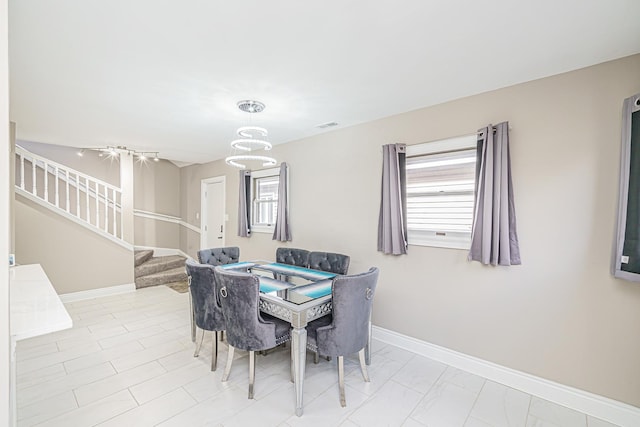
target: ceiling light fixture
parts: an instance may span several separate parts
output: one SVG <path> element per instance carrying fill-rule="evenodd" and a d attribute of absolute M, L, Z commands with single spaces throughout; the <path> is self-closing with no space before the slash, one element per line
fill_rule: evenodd
<path fill-rule="evenodd" d="M 83 157 L 85 151 L 87 150 L 98 151 L 98 156 L 102 158 L 105 154 L 112 158 L 124 154 L 136 156 L 141 162 L 145 162 L 152 157 L 154 161 L 158 162 L 160 159 L 158 156 L 160 152 L 150 151 L 138 151 L 134 149 L 130 149 L 125 146 L 105 146 L 107 147 L 93 148 L 86 148 L 80 149 L 77 153 L 78 156 Z"/>
<path fill-rule="evenodd" d="M 240 138 L 232 141 L 231 146 L 234 151 L 234 155 L 226 157 L 225 162 L 229 165 L 243 169 L 247 167 L 244 163 L 248 161 L 255 161 L 262 162 L 262 166 L 273 166 L 277 163 L 275 159 L 269 156 L 248 154 L 254 150 L 262 149 L 268 152 L 272 147 L 272 143 L 260 138 L 266 138 L 268 134 L 267 129 L 255 126 L 244 126 L 237 129 L 236 133 Z M 265 108 L 265 104 L 261 102 L 253 100 L 238 101 L 237 107 L 242 111 L 251 114 L 262 112 Z M 246 154 L 235 154 L 236 151 L 244 152 Z"/>

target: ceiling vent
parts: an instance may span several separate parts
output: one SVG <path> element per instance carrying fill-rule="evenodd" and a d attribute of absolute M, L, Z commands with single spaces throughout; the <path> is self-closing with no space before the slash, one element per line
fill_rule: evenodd
<path fill-rule="evenodd" d="M 336 122 L 327 122 L 315 126 L 316 128 L 323 129 L 336 126 L 339 124 Z"/>

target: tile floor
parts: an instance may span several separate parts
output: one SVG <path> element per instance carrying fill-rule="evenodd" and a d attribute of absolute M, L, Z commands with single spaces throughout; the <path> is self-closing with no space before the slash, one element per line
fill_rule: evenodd
<path fill-rule="evenodd" d="M 278 349 L 266 356 L 257 356 L 255 400 L 247 400 L 248 362 L 246 353 L 237 352 L 229 382 L 220 381 L 227 353 L 225 344 L 220 344 L 218 372 L 210 372 L 211 342 L 208 333 L 199 358 L 194 358 L 188 318 L 188 297 L 162 285 L 130 293 L 65 304 L 75 323 L 72 329 L 19 342 L 17 348 L 18 426 L 23 427 L 38 425 L 74 427 L 91 426 L 245 426 L 257 423 L 262 427 L 329 426 L 402 426 L 485 427 L 489 426 L 558 427 L 612 427 L 608 423 L 463 371 L 386 344 L 374 341 L 372 364 L 369 369 L 371 383 L 363 382 L 355 357 L 345 361 L 347 408 L 339 407 L 336 363 L 323 360 L 316 366 L 308 359 L 305 383 L 305 414 L 301 417 L 295 417 L 293 385 L 289 380 L 289 349 Z"/>

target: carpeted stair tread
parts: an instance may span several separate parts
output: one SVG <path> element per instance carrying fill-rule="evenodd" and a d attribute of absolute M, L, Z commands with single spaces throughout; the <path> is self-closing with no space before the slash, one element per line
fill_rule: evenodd
<path fill-rule="evenodd" d="M 136 278 L 153 274 L 179 267 L 184 268 L 186 258 L 179 255 L 172 255 L 168 256 L 153 257 L 146 262 L 140 265 L 135 268 L 135 276 Z"/>
<path fill-rule="evenodd" d="M 154 251 L 152 250 L 136 250 L 134 254 L 135 263 L 135 267 L 137 267 L 152 258 L 153 256 Z"/>
<path fill-rule="evenodd" d="M 185 281 L 187 278 L 186 270 L 183 264 L 182 266 L 167 270 L 152 274 L 139 277 L 135 279 L 136 288 L 142 288 L 146 287 L 166 284 L 176 282 Z"/>

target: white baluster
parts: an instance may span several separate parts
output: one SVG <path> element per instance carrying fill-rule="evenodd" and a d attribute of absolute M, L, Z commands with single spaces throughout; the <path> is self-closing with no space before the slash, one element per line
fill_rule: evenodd
<path fill-rule="evenodd" d="M 124 225 L 122 209 L 122 194 L 120 191 L 120 204 L 121 208 L 120 213 L 120 238 L 122 239 L 124 235 Z"/>
<path fill-rule="evenodd" d="M 108 189 L 106 185 L 104 187 L 104 198 L 105 214 L 104 231 L 108 233 L 108 213 L 109 215 L 108 206 L 108 201 L 109 203 L 108 196 Z"/>
<path fill-rule="evenodd" d="M 25 186 L 24 167 L 24 156 L 22 155 L 20 155 L 20 177 L 21 181 L 20 188 L 23 190 L 25 190 Z"/>
<path fill-rule="evenodd" d="M 85 185 L 86 213 L 86 220 L 89 224 L 90 223 L 90 219 L 89 196 L 89 184 L 88 177 L 85 177 Z"/>
<path fill-rule="evenodd" d="M 59 200 L 59 169 L 57 165 L 55 168 L 55 203 L 56 207 L 60 207 Z"/>
<path fill-rule="evenodd" d="M 99 228 L 100 227 L 99 214 L 99 183 L 95 181 L 95 190 L 94 194 L 96 202 L 96 221 L 95 225 Z"/>
<path fill-rule="evenodd" d="M 46 202 L 49 202 L 48 189 L 48 163 L 45 162 L 44 165 L 44 198 Z"/>
<path fill-rule="evenodd" d="M 70 181 L 70 174 L 68 170 L 65 170 L 66 194 L 66 210 L 69 214 L 70 212 Z"/>
<path fill-rule="evenodd" d="M 117 225 L 116 218 L 116 190 L 112 188 L 112 193 L 113 213 L 113 225 L 112 234 L 116 237 L 117 237 L 117 233 L 116 229 Z"/>
<path fill-rule="evenodd" d="M 37 196 L 36 177 L 36 160 L 32 158 L 31 164 L 32 166 L 32 194 L 35 196 Z"/>
<path fill-rule="evenodd" d="M 80 212 L 80 188 L 79 175 L 77 172 L 75 175 L 76 196 L 76 215 L 79 219 L 81 217 Z"/>

